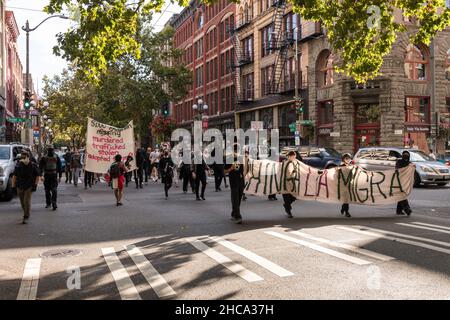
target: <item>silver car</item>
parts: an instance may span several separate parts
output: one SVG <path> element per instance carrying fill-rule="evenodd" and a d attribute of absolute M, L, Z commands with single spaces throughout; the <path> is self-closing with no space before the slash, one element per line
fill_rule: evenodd
<path fill-rule="evenodd" d="M 426 185 L 431 184 L 436 184 L 439 186 L 445 186 L 450 180 L 450 168 L 447 166 L 439 162 L 434 160 L 420 150 L 410 149 L 382 147 L 371 147 L 369 148 L 363 148 L 358 151 L 353 160 L 354 163 L 367 170 L 374 171 L 386 170 L 395 168 L 396 161 L 400 158 L 403 151 L 409 151 L 411 156 L 410 159 L 416 166 L 414 185 L 416 187 L 422 184 Z"/>

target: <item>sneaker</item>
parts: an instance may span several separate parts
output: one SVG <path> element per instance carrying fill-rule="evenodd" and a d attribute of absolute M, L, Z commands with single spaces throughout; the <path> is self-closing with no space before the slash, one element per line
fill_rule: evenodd
<path fill-rule="evenodd" d="M 243 196 L 242 201 L 246 201 L 247 199 L 247 197 L 245 196 Z"/>
<path fill-rule="evenodd" d="M 201 197 L 202 200 L 206 200 L 204 196 Z"/>
<path fill-rule="evenodd" d="M 50 206 L 52 205 L 48 204 L 44 207 L 47 209 L 51 207 Z"/>
<path fill-rule="evenodd" d="M 202 201 L 200 200 L 202 199 L 197 197 L 196 200 L 198 201 Z"/>
<path fill-rule="evenodd" d="M 408 216 L 410 216 L 412 212 L 413 211 L 409 208 L 408 208 L 404 210 L 405 214 Z"/>
<path fill-rule="evenodd" d="M 22 222 L 22 224 L 27 224 L 27 223 L 26 219 L 23 219 Z"/>
<path fill-rule="evenodd" d="M 234 217 L 231 217 L 230 220 L 234 222 L 234 221 L 238 220 Z"/>
<path fill-rule="evenodd" d="M 396 214 L 397 215 L 403 215 L 405 214 L 401 211 L 397 211 Z"/>
<path fill-rule="evenodd" d="M 237 218 L 235 221 L 236 224 L 242 224 L 242 218 Z"/>
<path fill-rule="evenodd" d="M 351 214 L 350 216 L 349 212 L 346 212 L 345 217 L 350 218 L 351 218 Z"/>
<path fill-rule="evenodd" d="M 57 210 L 57 206 L 53 206 L 52 210 L 55 211 Z"/>
<path fill-rule="evenodd" d="M 293 215 L 291 213 L 287 213 L 287 217 L 289 218 L 293 218 Z"/>

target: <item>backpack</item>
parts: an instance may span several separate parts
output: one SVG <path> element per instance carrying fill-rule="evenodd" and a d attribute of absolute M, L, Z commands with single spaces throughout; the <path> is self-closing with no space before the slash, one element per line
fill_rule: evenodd
<path fill-rule="evenodd" d="M 55 155 L 53 156 L 46 156 L 45 161 L 44 171 L 47 173 L 55 173 L 57 170 L 57 156 Z"/>
<path fill-rule="evenodd" d="M 113 178 L 119 178 L 120 174 L 120 169 L 119 164 L 115 162 L 115 163 L 112 164 L 109 171 L 110 173 L 110 177 Z"/>

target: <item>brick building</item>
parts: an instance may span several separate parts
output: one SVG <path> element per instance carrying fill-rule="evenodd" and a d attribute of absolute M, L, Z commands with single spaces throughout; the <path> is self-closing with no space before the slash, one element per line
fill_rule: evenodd
<path fill-rule="evenodd" d="M 415 24 L 405 19 L 400 10 L 395 10 L 395 18 L 405 23 L 410 31 L 400 35 L 391 52 L 386 58 L 381 70 L 383 75 L 363 86 L 357 85 L 350 79 L 333 71 L 333 64 L 336 59 L 331 50 L 320 24 L 305 20 L 293 13 L 290 5 L 278 0 L 243 0 L 237 7 L 234 43 L 236 48 L 239 79 L 237 84 L 238 104 L 236 110 L 236 127 L 249 129 L 252 121 L 262 121 L 265 129 L 278 128 L 280 132 L 280 145 L 291 145 L 295 143 L 294 136 L 288 126 L 301 119 L 312 120 L 313 126 L 302 126 L 302 144 L 314 144 L 333 147 L 342 152 L 355 152 L 358 148 L 371 145 L 416 147 L 427 152 L 432 145 L 431 136 L 433 113 L 431 102 L 432 79 L 430 67 L 430 49 L 426 46 L 408 44 L 408 33 L 416 28 Z M 442 122 L 450 112 L 450 30 L 444 30 L 435 39 L 436 112 L 440 114 Z M 298 78 L 299 97 L 305 100 L 306 111 L 301 115 L 297 114 L 294 107 L 294 86 L 296 74 Z M 448 136 L 441 136 L 437 143 L 440 151 L 448 147 Z M 297 74 L 295 61 L 295 38 L 297 43 L 299 65 Z M 448 126 L 448 120 L 441 128 Z"/>
<path fill-rule="evenodd" d="M 5 51 L 6 37 L 5 12 L 6 1 L 0 0 L 0 143 L 6 142 L 6 49 Z"/>
<path fill-rule="evenodd" d="M 235 17 L 235 9 L 236 5 L 225 0 L 221 0 L 210 6 L 206 6 L 198 0 L 190 1 L 189 6 L 183 9 L 181 13 L 175 15 L 170 19 L 169 23 L 176 31 L 174 39 L 175 47 L 183 49 L 184 54 L 180 62 L 184 64 L 193 71 L 193 80 L 187 96 L 183 101 L 172 102 L 172 113 L 180 127 L 191 129 L 194 118 L 198 116 L 198 112 L 194 111 L 192 107 L 200 98 L 209 108 L 202 114 L 207 116 L 210 128 L 214 127 L 224 131 L 228 128 L 234 128 L 234 116 L 236 101 L 236 93 L 233 74 L 234 48 L 230 38 L 229 30 L 233 28 Z"/>

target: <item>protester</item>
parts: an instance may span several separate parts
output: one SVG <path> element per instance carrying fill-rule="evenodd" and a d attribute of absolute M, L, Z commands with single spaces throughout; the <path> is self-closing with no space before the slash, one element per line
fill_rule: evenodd
<path fill-rule="evenodd" d="M 231 199 L 232 207 L 231 220 L 238 224 L 242 224 L 242 217 L 240 211 L 240 206 L 244 188 L 244 171 L 243 164 L 239 163 L 236 149 L 235 147 L 234 158 L 234 164 L 225 164 L 224 168 L 225 173 L 229 174 L 229 178 L 231 193 Z"/>
<path fill-rule="evenodd" d="M 37 190 L 36 189 L 39 181 L 40 175 L 39 171 L 36 165 L 30 159 L 30 154 L 26 151 L 22 151 L 19 162 L 16 166 L 13 174 L 12 181 L 12 187 L 17 189 L 17 194 L 18 194 L 23 212 L 23 219 L 22 223 L 26 224 L 28 219 L 30 218 L 31 206 L 31 200 L 32 192 Z"/>
<path fill-rule="evenodd" d="M 201 164 L 195 164 L 195 187 L 196 199 L 197 201 L 206 200 L 205 197 L 205 191 L 207 183 L 207 176 L 206 171 L 209 171 L 210 169 L 202 158 Z M 200 194 L 200 184 L 202 185 L 201 192 Z"/>
<path fill-rule="evenodd" d="M 432 149 L 430 149 L 429 157 L 433 159 L 435 162 L 437 159 L 437 158 Z"/>
<path fill-rule="evenodd" d="M 94 173 L 86 170 L 86 153 L 83 153 L 82 157 L 81 158 L 81 162 L 84 173 L 84 181 L 85 189 L 89 188 L 92 188 L 92 186 L 94 183 Z"/>
<path fill-rule="evenodd" d="M 151 163 L 150 159 L 151 149 L 152 148 L 148 147 L 146 153 L 145 151 L 144 166 L 144 179 L 145 185 L 148 185 L 148 180 L 151 173 Z"/>
<path fill-rule="evenodd" d="M 138 188 L 138 184 L 136 179 L 137 177 L 135 171 L 137 170 L 132 170 L 132 161 L 135 159 L 130 155 L 128 155 L 124 164 L 126 169 L 125 178 L 125 186 L 128 187 L 129 182 L 131 182 L 134 173 L 134 175 L 136 184 L 136 188 Z"/>
<path fill-rule="evenodd" d="M 152 180 L 155 182 L 157 182 L 159 178 L 158 173 L 159 175 L 159 171 L 157 170 L 159 162 L 160 154 L 158 150 L 156 149 L 150 154 L 151 168 L 151 172 Z"/>
<path fill-rule="evenodd" d="M 46 208 L 50 208 L 51 205 L 54 211 L 57 209 L 57 197 L 58 177 L 61 173 L 61 160 L 56 154 L 52 145 L 47 147 L 47 155 L 42 158 L 39 165 L 41 173 L 43 173 L 43 177 L 45 190 L 46 200 Z M 59 181 L 61 180 L 61 176 L 59 176 Z"/>
<path fill-rule="evenodd" d="M 397 204 L 396 215 L 401 215 L 405 214 L 409 216 L 411 215 L 412 211 L 409 205 L 409 203 L 407 199 L 400 201 Z M 411 164 L 410 159 L 410 154 L 409 152 L 405 150 L 402 154 L 402 158 L 396 161 L 396 169 L 407 167 Z"/>
<path fill-rule="evenodd" d="M 136 152 L 136 164 L 137 168 L 134 173 L 137 186 L 137 188 L 143 188 L 143 177 L 145 158 L 145 149 L 143 148 L 138 148 Z"/>
<path fill-rule="evenodd" d="M 188 184 L 190 184 L 192 192 L 193 193 L 195 193 L 195 182 L 193 178 L 193 164 L 189 163 L 184 163 L 183 160 L 180 164 L 180 180 L 182 180 L 183 186 L 182 185 L 183 191 L 186 194 L 188 190 Z M 183 157 L 182 153 L 180 157 Z"/>
<path fill-rule="evenodd" d="M 112 181 L 111 184 L 114 191 L 117 206 L 122 206 L 123 191 L 125 178 L 124 175 L 126 171 L 125 165 L 122 162 L 122 156 L 118 154 L 114 158 L 115 161 L 112 163 L 108 172 L 110 177 Z"/>
<path fill-rule="evenodd" d="M 289 163 L 289 164 L 287 168 L 287 177 L 291 177 L 298 173 L 296 171 L 296 167 L 294 164 L 296 159 L 297 160 L 302 161 L 302 159 L 299 154 L 294 151 L 289 151 L 287 154 L 287 158 L 285 162 Z M 289 193 L 290 194 L 284 194 L 282 195 L 284 203 L 283 206 L 288 217 L 289 218 L 293 218 L 292 211 L 292 204 L 296 201 L 296 197 Z"/>
<path fill-rule="evenodd" d="M 74 155 L 73 153 L 72 158 L 70 164 L 70 165 L 72 172 L 73 183 L 75 187 L 77 187 L 79 178 L 81 171 L 82 167 L 81 162 L 81 158 L 80 154 L 78 150 L 75 150 Z"/>
<path fill-rule="evenodd" d="M 345 153 L 342 157 L 342 161 L 340 165 L 342 167 L 346 167 L 350 165 L 351 165 L 352 156 L 348 153 Z M 349 204 L 347 203 L 343 203 L 341 209 L 341 214 L 344 215 L 344 213 L 346 217 L 350 218 L 351 216 L 349 212 Z"/>
<path fill-rule="evenodd" d="M 66 152 L 63 156 L 63 157 L 65 161 L 65 183 L 67 183 L 71 184 L 72 182 L 72 173 L 70 165 L 72 158 L 72 153 L 70 150 L 70 148 L 68 148 Z"/>
<path fill-rule="evenodd" d="M 174 168 L 175 166 L 170 155 L 170 153 L 167 149 L 164 153 L 163 156 L 159 162 L 159 169 L 162 181 L 164 185 L 165 198 L 167 201 L 168 197 L 168 190 L 171 188 L 173 180 L 174 172 Z"/>

